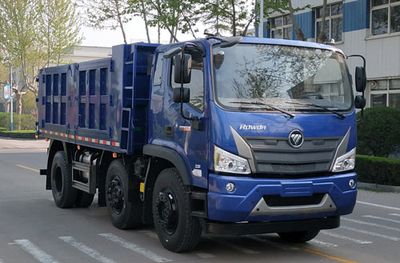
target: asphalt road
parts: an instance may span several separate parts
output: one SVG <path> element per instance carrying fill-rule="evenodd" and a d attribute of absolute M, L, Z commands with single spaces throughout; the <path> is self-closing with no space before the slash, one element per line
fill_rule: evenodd
<path fill-rule="evenodd" d="M 95 203 L 88 209 L 75 209 L 63 210 L 56 207 L 53 202 L 51 192 L 44 190 L 45 178 L 38 175 L 38 169 L 45 166 L 46 154 L 40 147 L 27 149 L 30 144 L 24 144 L 18 149 L 2 149 L 0 140 L 0 263 L 10 263 L 41 262 L 45 263 L 64 262 L 99 262 L 103 263 L 128 262 L 283 262 L 400 262 L 400 194 L 360 191 L 356 208 L 353 214 L 343 218 L 341 228 L 322 232 L 312 241 L 304 245 L 294 245 L 281 242 L 275 234 L 240 237 L 204 237 L 196 251 L 183 254 L 174 254 L 162 248 L 152 228 L 124 231 L 118 230 L 111 225 L 105 208 L 98 208 Z"/>

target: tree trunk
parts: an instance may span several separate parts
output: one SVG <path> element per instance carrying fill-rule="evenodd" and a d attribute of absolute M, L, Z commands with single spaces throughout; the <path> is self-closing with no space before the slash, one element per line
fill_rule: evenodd
<path fill-rule="evenodd" d="M 219 13 L 217 10 L 216 14 L 217 12 L 216 23 L 216 35 L 218 36 L 220 35 L 219 28 L 220 27 L 219 24 Z M 217 6 L 219 6 L 219 0 L 217 0 Z"/>
<path fill-rule="evenodd" d="M 118 23 L 120 27 L 122 35 L 123 35 L 123 39 L 125 44 L 127 44 L 126 35 L 124 27 L 122 20 L 119 4 L 118 0 L 114 0 L 114 2 L 116 10 Z"/>
<path fill-rule="evenodd" d="M 232 35 L 235 36 L 237 35 L 236 20 L 236 13 L 235 4 L 235 0 L 231 0 L 232 8 Z"/>
<path fill-rule="evenodd" d="M 46 14 L 47 18 L 47 46 L 47 67 L 49 67 L 50 63 L 50 31 L 50 18 L 49 5 L 48 1 L 46 1 L 46 5 L 47 5 L 46 9 L 47 15 Z"/>
<path fill-rule="evenodd" d="M 152 43 L 151 42 L 149 31 L 147 16 L 147 13 L 145 9 L 144 1 L 142 0 L 140 1 L 141 5 L 141 9 L 143 10 L 141 10 L 143 17 L 143 18 L 145 25 L 146 34 L 148 43 Z"/>
<path fill-rule="evenodd" d="M 160 45 L 161 39 L 161 32 L 160 25 L 161 24 L 157 23 L 157 41 Z"/>
<path fill-rule="evenodd" d="M 322 11 L 323 13 L 322 20 L 321 25 L 322 23 L 322 28 L 319 35 L 317 36 L 318 38 L 317 42 L 323 43 L 327 41 L 328 40 L 327 37 L 325 30 L 326 17 L 327 9 L 327 0 L 324 0 L 323 3 Z M 328 29 L 329 31 L 329 28 Z"/>

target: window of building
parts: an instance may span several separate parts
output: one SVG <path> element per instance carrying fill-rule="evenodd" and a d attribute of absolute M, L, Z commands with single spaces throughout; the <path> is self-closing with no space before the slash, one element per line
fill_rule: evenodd
<path fill-rule="evenodd" d="M 370 93 L 370 107 L 376 107 L 380 106 L 389 107 L 400 109 L 400 77 L 399 79 L 381 80 L 374 80 L 368 81 L 367 85 L 367 89 Z"/>
<path fill-rule="evenodd" d="M 343 40 L 342 36 L 343 32 L 343 2 L 333 3 L 334 4 L 327 5 L 326 10 L 326 15 L 325 24 L 322 28 L 322 23 L 324 12 L 323 7 L 319 7 L 315 9 L 315 20 L 316 40 L 320 36 L 322 29 L 326 36 L 326 41 L 333 39 L 337 42 L 339 42 Z"/>
<path fill-rule="evenodd" d="M 400 32 L 400 0 L 371 0 L 371 35 L 378 35 L 391 33 Z"/>
<path fill-rule="evenodd" d="M 282 16 L 276 17 L 270 19 L 271 33 L 271 37 L 273 38 L 288 39 L 292 39 L 292 34 L 293 30 L 292 19 L 290 14 Z"/>

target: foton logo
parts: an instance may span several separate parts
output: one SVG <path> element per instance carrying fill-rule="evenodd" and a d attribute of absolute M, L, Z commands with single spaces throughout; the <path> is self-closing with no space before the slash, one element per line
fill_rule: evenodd
<path fill-rule="evenodd" d="M 267 129 L 267 126 L 265 125 L 253 125 L 241 124 L 239 128 L 241 130 L 247 130 L 262 131 Z"/>

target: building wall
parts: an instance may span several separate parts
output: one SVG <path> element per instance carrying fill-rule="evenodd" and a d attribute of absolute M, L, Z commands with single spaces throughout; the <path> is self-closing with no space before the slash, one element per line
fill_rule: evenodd
<path fill-rule="evenodd" d="M 337 47 L 341 48 L 347 55 L 356 54 L 360 54 L 366 57 L 367 65 L 367 71 L 368 85 L 366 93 L 367 102 L 367 106 L 372 106 L 371 100 L 375 95 L 385 93 L 382 90 L 376 91 L 376 81 L 380 80 L 384 80 L 388 83 L 387 94 L 387 105 L 396 107 L 400 109 L 400 88 L 397 90 L 393 89 L 390 83 L 394 82 L 393 87 L 397 86 L 397 78 L 400 82 L 400 32 L 378 35 L 372 35 L 370 30 L 371 16 L 371 0 L 346 0 L 342 1 L 334 0 L 330 0 L 327 4 L 340 2 L 343 3 L 342 38 L 343 40 L 337 43 Z M 305 9 L 295 13 L 295 17 L 296 21 L 302 30 L 306 39 L 310 41 L 316 41 L 316 7 L 322 6 L 323 0 L 295 0 L 293 3 L 295 7 L 304 7 L 308 5 Z M 360 65 L 361 61 L 356 58 L 351 58 L 348 62 L 350 70 L 353 71 L 355 66 Z M 391 100 L 398 100 L 398 102 L 389 105 Z M 398 98 L 388 98 L 391 96 L 398 96 Z M 296 38 L 294 32 L 292 38 Z M 277 16 L 280 14 L 273 14 Z"/>

